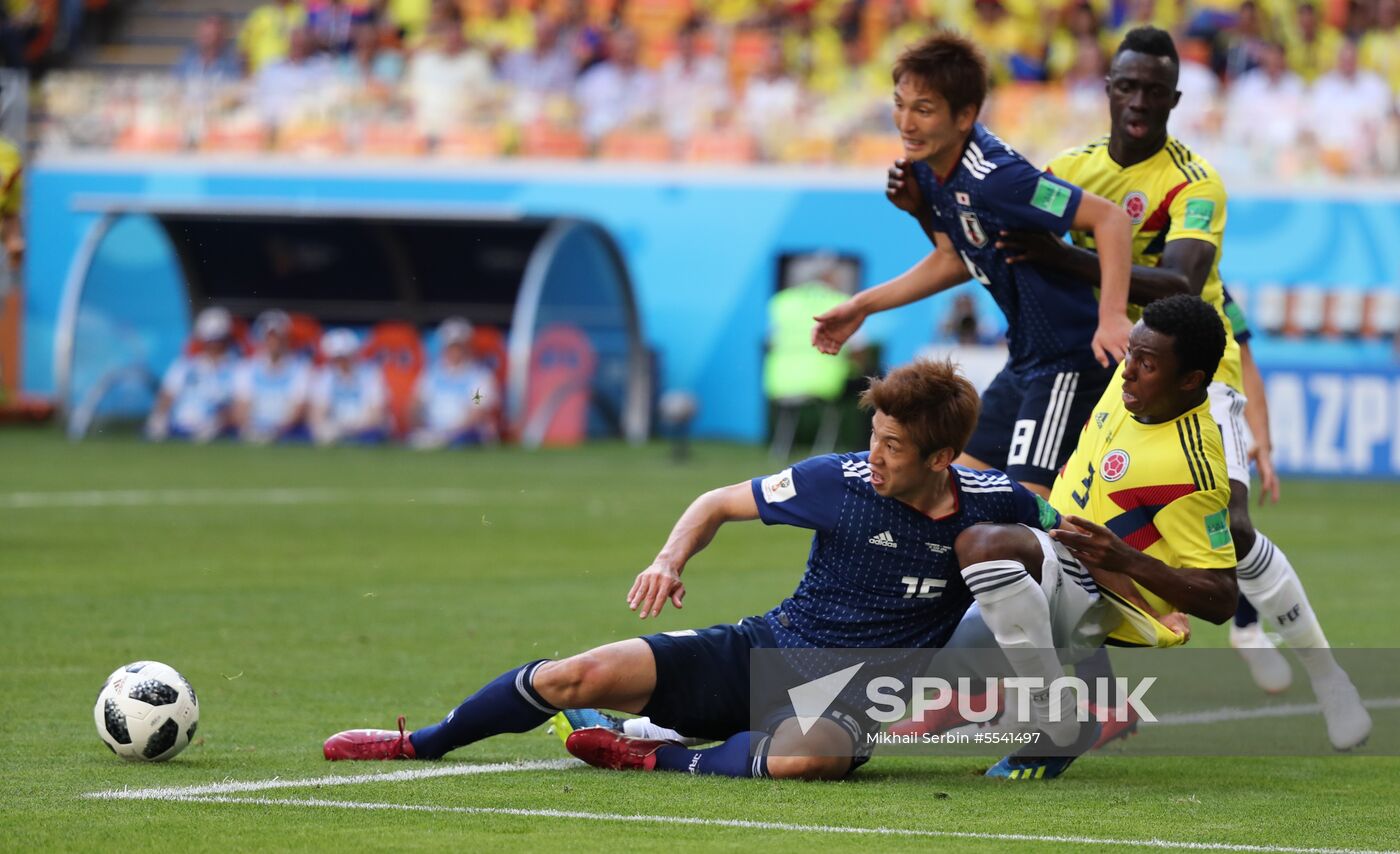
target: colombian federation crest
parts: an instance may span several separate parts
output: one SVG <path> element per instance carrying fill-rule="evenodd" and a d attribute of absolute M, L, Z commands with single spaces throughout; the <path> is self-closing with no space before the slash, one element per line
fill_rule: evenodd
<path fill-rule="evenodd" d="M 1143 222 L 1147 208 L 1147 198 L 1145 194 L 1139 191 L 1130 191 L 1123 200 L 1123 208 L 1130 218 L 1131 222 L 1134 226 L 1139 225 Z"/>
<path fill-rule="evenodd" d="M 986 245 L 988 241 L 988 237 L 979 220 L 974 212 L 960 209 L 958 213 L 965 237 L 973 246 L 980 248 Z"/>
<path fill-rule="evenodd" d="M 1109 482 L 1117 481 L 1125 475 L 1130 463 L 1130 457 L 1126 452 L 1120 449 L 1113 449 L 1106 454 L 1101 463 L 1100 470 L 1100 475 L 1103 480 Z"/>

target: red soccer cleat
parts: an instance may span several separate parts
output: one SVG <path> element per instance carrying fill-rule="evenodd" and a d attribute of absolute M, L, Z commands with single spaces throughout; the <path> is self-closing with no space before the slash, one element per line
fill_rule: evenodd
<path fill-rule="evenodd" d="M 363 729 L 343 731 L 332 736 L 324 742 L 323 751 L 325 758 L 330 761 L 351 760 L 374 760 L 417 759 L 414 748 L 409 738 L 410 733 L 405 730 L 405 717 L 401 715 L 397 719 L 398 730 Z"/>
<path fill-rule="evenodd" d="M 1140 717 L 1135 708 L 1128 705 L 1121 714 L 1115 707 L 1108 707 L 1101 712 L 1099 707 L 1089 704 L 1091 719 L 1101 721 L 1102 728 L 1099 737 L 1090 750 L 1097 750 L 1116 740 L 1127 738 L 1137 733 Z"/>
<path fill-rule="evenodd" d="M 656 761 L 655 753 L 660 747 L 676 743 L 671 741 L 630 737 L 604 727 L 589 727 L 573 731 L 564 744 L 568 752 L 592 766 L 614 770 L 654 770 Z"/>
<path fill-rule="evenodd" d="M 890 733 L 902 736 L 920 736 L 942 733 L 970 723 L 959 711 L 959 697 L 954 693 L 948 706 L 938 710 L 925 712 L 924 717 L 900 722 L 890 727 Z M 979 713 L 985 711 L 991 701 L 987 693 L 969 696 L 967 703 L 970 711 Z M 998 694 L 998 707 L 1000 708 L 1000 694 Z M 982 725 L 993 723 L 995 719 Z"/>

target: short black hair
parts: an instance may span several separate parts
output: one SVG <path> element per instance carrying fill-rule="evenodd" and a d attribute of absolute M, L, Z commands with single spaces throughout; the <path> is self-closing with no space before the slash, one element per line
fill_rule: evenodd
<path fill-rule="evenodd" d="M 1166 31 L 1150 25 L 1134 28 L 1127 33 L 1115 51 L 1114 57 L 1126 51 L 1131 51 L 1152 56 L 1169 58 L 1173 64 L 1179 67 L 1180 60 L 1171 35 Z"/>
<path fill-rule="evenodd" d="M 1212 380 L 1226 348 L 1226 332 L 1219 314 L 1214 307 L 1199 297 L 1186 294 L 1180 294 L 1153 302 L 1143 309 L 1142 322 L 1151 330 L 1173 337 L 1173 348 L 1177 357 L 1180 373 L 1184 374 L 1200 369 L 1204 374 L 1203 385 L 1208 385 Z"/>

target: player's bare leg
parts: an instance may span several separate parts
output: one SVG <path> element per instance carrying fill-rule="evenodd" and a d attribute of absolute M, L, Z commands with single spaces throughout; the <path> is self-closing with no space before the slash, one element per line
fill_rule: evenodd
<path fill-rule="evenodd" d="M 1250 524 L 1246 499 L 1239 502 L 1244 511 L 1236 517 L 1236 496 L 1247 498 L 1247 485 L 1232 480 L 1231 531 L 1239 557 L 1236 573 L 1240 590 L 1259 611 L 1261 622 L 1277 632 L 1294 651 L 1308 675 L 1326 721 L 1329 739 L 1337 750 L 1348 750 L 1364 742 L 1371 731 L 1372 723 L 1350 678 L 1337 662 L 1295 570 L 1282 550 Z"/>
<path fill-rule="evenodd" d="M 773 734 L 773 743 L 767 758 L 768 776 L 781 779 L 828 780 L 842 779 L 850 770 L 853 763 L 851 737 L 847 731 L 831 720 L 821 719 L 815 722 L 807 733 L 803 735 L 797 718 L 789 718 L 781 723 Z"/>
<path fill-rule="evenodd" d="M 327 740 L 322 750 L 327 759 L 342 760 L 438 758 L 455 749 L 491 736 L 534 729 L 564 708 L 599 706 L 629 712 L 640 711 L 656 687 L 656 662 L 649 646 L 639 638 L 610 644 L 558 661 L 538 660 L 507 671 L 470 696 L 440 722 L 409 734 L 401 718 L 398 732 L 387 730 L 352 730 L 336 734 Z"/>

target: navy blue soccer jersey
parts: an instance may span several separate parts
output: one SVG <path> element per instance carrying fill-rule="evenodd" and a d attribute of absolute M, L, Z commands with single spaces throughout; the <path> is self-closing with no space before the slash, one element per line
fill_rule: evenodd
<path fill-rule="evenodd" d="M 1091 343 L 1099 322 L 1097 296 L 1089 284 L 1056 271 L 1044 270 L 1025 263 L 1006 265 L 1004 252 L 995 246 L 1000 230 L 1049 231 L 1057 235 L 1068 231 L 1083 195 L 1079 188 L 1036 168 L 979 123 L 975 125 L 960 161 L 948 178 L 941 181 L 923 161 L 913 163 L 913 174 L 934 217 L 936 229 L 947 234 L 973 277 L 988 289 L 1008 320 L 1009 367 L 1025 376 L 1091 369 L 1095 364 Z"/>
<path fill-rule="evenodd" d="M 844 648 L 849 647 L 910 648 L 943 646 L 974 599 L 962 579 L 953 546 L 958 533 L 981 522 L 1022 523 L 1045 530 L 1057 526 L 1060 516 L 1045 502 L 1000 472 L 952 467 L 958 505 L 951 514 L 935 520 L 896 499 L 880 496 L 871 484 L 867 452 L 815 456 L 773 475 L 750 482 L 762 521 L 767 524 L 786 524 L 815 530 L 805 573 L 793 595 L 765 616 L 780 647 Z"/>

